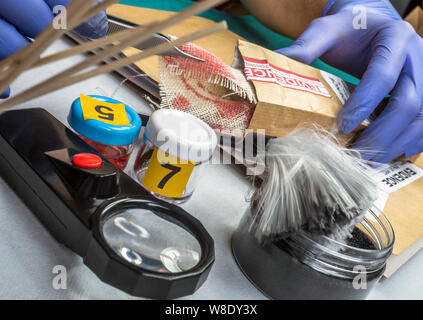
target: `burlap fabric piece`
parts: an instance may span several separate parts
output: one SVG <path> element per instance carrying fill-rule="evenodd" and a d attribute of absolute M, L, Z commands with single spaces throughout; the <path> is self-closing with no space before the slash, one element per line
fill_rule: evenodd
<path fill-rule="evenodd" d="M 204 62 L 178 56 L 164 56 L 159 59 L 160 86 L 162 99 L 161 108 L 169 108 L 181 110 L 191 114 L 201 119 L 210 125 L 213 129 L 222 130 L 239 130 L 244 131 L 248 126 L 257 103 L 253 89 L 246 79 L 243 73 L 228 66 L 219 57 L 194 44 L 188 43 L 180 47 L 180 49 L 194 56 L 204 59 Z"/>

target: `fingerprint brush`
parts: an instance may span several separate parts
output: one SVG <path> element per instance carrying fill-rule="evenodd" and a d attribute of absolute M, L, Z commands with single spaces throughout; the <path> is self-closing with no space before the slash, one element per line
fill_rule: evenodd
<path fill-rule="evenodd" d="M 255 234 L 258 239 L 283 237 L 291 233 L 301 230 L 340 237 L 345 237 L 350 227 L 355 225 L 372 206 L 377 196 L 377 186 L 363 170 L 363 166 L 367 165 L 360 157 L 359 152 L 341 147 L 337 142 L 334 136 L 323 130 L 304 129 L 295 131 L 286 137 L 269 140 L 266 150 L 266 169 L 262 177 L 262 182 L 253 196 L 251 204 L 254 215 Z"/>

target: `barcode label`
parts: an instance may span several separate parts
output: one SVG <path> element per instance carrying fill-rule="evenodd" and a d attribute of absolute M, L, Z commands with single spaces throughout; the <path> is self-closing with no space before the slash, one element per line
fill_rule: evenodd
<path fill-rule="evenodd" d="M 321 69 L 321 73 L 326 82 L 328 83 L 337 96 L 343 105 L 344 104 L 346 103 L 350 96 L 350 92 L 348 87 L 345 81 L 342 79 L 334 75 L 329 73 L 322 70 Z"/>

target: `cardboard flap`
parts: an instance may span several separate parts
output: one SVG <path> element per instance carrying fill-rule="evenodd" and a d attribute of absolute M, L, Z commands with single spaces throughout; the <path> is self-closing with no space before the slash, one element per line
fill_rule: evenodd
<path fill-rule="evenodd" d="M 333 118 L 335 118 L 342 107 L 342 104 L 337 95 L 324 78 L 321 71 L 313 67 L 304 64 L 254 44 L 242 40 L 238 42 L 238 49 L 243 57 L 245 65 L 246 75 L 253 82 L 256 89 L 258 99 L 265 103 L 271 103 L 327 116 Z"/>

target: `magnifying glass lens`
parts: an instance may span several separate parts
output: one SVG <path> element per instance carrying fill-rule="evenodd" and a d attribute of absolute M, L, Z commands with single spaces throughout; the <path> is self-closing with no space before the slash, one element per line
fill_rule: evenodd
<path fill-rule="evenodd" d="M 121 257 L 132 264 L 141 268 L 153 271 L 165 273 L 176 273 L 190 270 L 197 265 L 201 257 L 201 247 L 197 239 L 190 233 L 178 225 L 164 219 L 150 210 L 135 208 L 123 210 L 107 217 L 103 223 L 102 230 L 104 238 L 110 247 Z"/>

